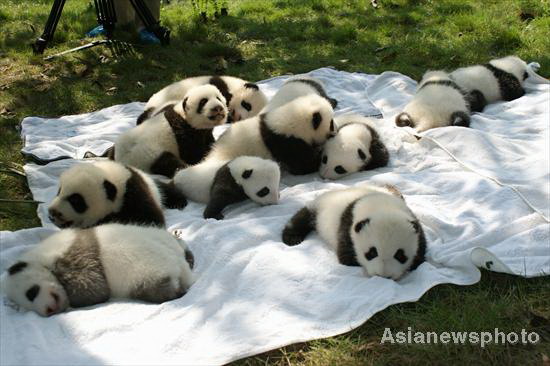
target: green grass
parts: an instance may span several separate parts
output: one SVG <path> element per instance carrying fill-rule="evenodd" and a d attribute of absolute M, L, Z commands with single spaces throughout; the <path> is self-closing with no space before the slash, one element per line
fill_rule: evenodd
<path fill-rule="evenodd" d="M 342 70 L 372 73 L 394 70 L 418 79 L 427 69 L 452 68 L 486 61 L 494 57 L 515 54 L 529 61 L 536 60 L 542 65 L 540 74 L 550 77 L 550 3 L 546 0 L 501 1 L 453 0 L 380 0 L 380 9 L 371 8 L 369 1 L 314 0 L 230 1 L 229 16 L 203 24 L 198 22 L 189 1 L 173 1 L 162 8 L 162 22 L 172 30 L 172 41 L 170 47 L 136 46 L 128 53 L 114 53 L 107 48 L 99 47 L 47 62 L 32 54 L 29 44 L 41 34 L 52 0 L 3 0 L 0 4 L 0 163 L 25 164 L 19 152 L 22 146 L 18 130 L 21 119 L 28 115 L 55 116 L 88 112 L 116 104 L 139 100 L 144 101 L 153 93 L 168 83 L 188 76 L 221 72 L 252 80 L 259 80 L 282 74 L 303 72 L 330 65 Z M 417 363 L 542 364 L 543 355 L 550 357 L 549 327 L 550 311 L 550 284 L 546 278 L 528 279 L 485 273 L 480 283 L 467 287 L 445 285 L 432 289 L 419 302 L 393 306 L 381 312 L 357 329 L 344 335 L 287 347 L 241 361 L 236 364 L 295 364 L 299 365 Z M 482 331 L 497 328 L 511 331 L 536 330 L 544 338 L 537 346 L 495 345 L 482 349 L 478 346 L 406 345 L 379 344 L 384 328 L 406 331 L 409 325 L 415 330 L 439 332 L 457 330 Z M 83 44 L 82 35 L 96 24 L 91 1 L 67 1 L 52 47 L 45 51 L 50 54 Z M 33 204 L 0 203 L 0 230 L 15 230 L 39 225 Z M 25 180 L 18 176 L 5 173 L 3 164 L 0 168 L 0 199 L 20 200 L 31 199 Z M 118 39 L 135 42 L 132 32 L 117 32 Z M 227 69 L 221 71 L 222 59 L 227 62 Z"/>

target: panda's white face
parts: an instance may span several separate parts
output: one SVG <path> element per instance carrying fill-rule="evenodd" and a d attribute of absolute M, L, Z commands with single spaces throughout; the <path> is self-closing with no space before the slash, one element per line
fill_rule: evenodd
<path fill-rule="evenodd" d="M 324 145 L 319 172 L 322 177 L 328 179 L 338 179 L 360 170 L 368 163 L 371 158 L 369 147 L 372 140 L 372 137 L 369 131 L 365 126 L 358 124 L 347 124 L 340 128 L 335 136 L 328 139 Z"/>
<path fill-rule="evenodd" d="M 122 204 L 122 195 L 117 188 L 115 183 L 105 178 L 105 172 L 94 164 L 78 164 L 63 172 L 60 178 L 60 187 L 57 195 L 49 206 L 49 219 L 57 226 L 61 228 L 72 227 L 87 228 L 95 225 L 99 221 L 109 214 L 118 210 Z"/>
<path fill-rule="evenodd" d="M 308 95 L 299 97 L 285 104 L 266 113 L 265 119 L 267 124 L 272 131 L 282 135 L 291 136 L 299 138 L 311 145 L 321 145 L 331 136 L 335 134 L 335 125 L 333 119 L 333 109 L 329 102 L 324 98 L 315 94 Z"/>
<path fill-rule="evenodd" d="M 228 111 L 226 105 L 226 100 L 217 88 L 212 85 L 203 85 L 194 87 L 185 95 L 182 104 L 185 114 L 187 122 L 193 127 L 197 129 L 208 129 L 225 123 L 228 116 Z"/>
<path fill-rule="evenodd" d="M 9 298 L 16 303 L 26 309 L 34 311 L 42 316 L 49 316 L 64 311 L 69 305 L 68 297 L 64 289 L 51 272 L 40 264 L 36 263 L 19 261 L 10 267 L 2 280 L 2 289 Z"/>
<path fill-rule="evenodd" d="M 267 103 L 267 98 L 257 85 L 252 83 L 245 83 L 243 87 L 234 92 L 233 96 L 229 104 L 229 112 L 231 115 L 232 122 L 236 122 L 242 120 L 256 116 L 264 107 Z"/>
<path fill-rule="evenodd" d="M 273 161 L 249 156 L 243 156 L 235 159 L 228 164 L 231 174 L 235 180 L 243 189 L 248 197 L 252 200 L 262 205 L 277 204 L 279 197 L 280 169 L 278 164 Z"/>
<path fill-rule="evenodd" d="M 358 207 L 354 207 L 353 220 L 350 232 L 357 260 L 363 269 L 366 276 L 378 276 L 396 280 L 400 278 L 411 269 L 419 248 L 419 222 L 403 211 L 386 211 L 380 210 L 362 214 L 362 211 L 366 211 L 359 200 Z"/>

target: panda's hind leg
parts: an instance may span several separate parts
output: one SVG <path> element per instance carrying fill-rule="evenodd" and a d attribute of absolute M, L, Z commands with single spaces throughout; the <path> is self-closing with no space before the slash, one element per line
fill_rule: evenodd
<path fill-rule="evenodd" d="M 177 157 L 173 153 L 165 151 L 155 160 L 150 169 L 151 173 L 165 176 L 169 178 L 172 178 L 177 170 L 185 167 L 185 164 Z"/>
<path fill-rule="evenodd" d="M 147 302 L 156 303 L 161 303 L 181 297 L 185 294 L 185 289 L 178 283 L 181 281 L 174 281 L 170 276 L 166 276 L 153 281 L 147 281 L 137 286 L 131 293 L 131 298 Z M 177 286 L 174 282 L 178 282 Z"/>
<path fill-rule="evenodd" d="M 175 185 L 173 181 L 171 181 L 168 183 L 157 181 L 156 180 L 156 184 L 161 193 L 162 197 L 162 203 L 164 207 L 172 209 L 181 209 L 185 208 L 187 204 L 187 200 L 185 196 Z"/>
<path fill-rule="evenodd" d="M 290 246 L 296 245 L 302 242 L 310 232 L 314 229 L 315 221 L 315 215 L 313 211 L 307 207 L 304 207 L 296 213 L 286 225 L 282 233 L 282 239 L 284 243 Z"/>

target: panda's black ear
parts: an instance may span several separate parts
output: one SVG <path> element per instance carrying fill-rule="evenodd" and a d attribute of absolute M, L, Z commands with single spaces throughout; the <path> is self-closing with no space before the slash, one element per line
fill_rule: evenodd
<path fill-rule="evenodd" d="M 186 110 L 186 106 L 188 101 L 188 97 L 184 98 L 184 99 L 182 103 L 182 107 L 184 111 Z"/>
<path fill-rule="evenodd" d="M 251 83 L 247 82 L 249 83 L 245 83 L 244 86 L 245 88 L 256 89 L 254 90 L 259 90 L 259 88 L 257 84 Z"/>
<path fill-rule="evenodd" d="M 114 201 L 116 197 L 117 193 L 117 189 L 115 185 L 109 181 L 108 180 L 104 180 L 103 185 L 107 195 L 107 198 L 112 201 Z"/>
<path fill-rule="evenodd" d="M 8 268 L 8 271 L 9 275 L 13 275 L 21 271 L 26 267 L 27 267 L 27 263 L 22 261 L 19 261 Z"/>
<path fill-rule="evenodd" d="M 316 130 L 320 125 L 322 121 L 322 117 L 320 113 L 319 112 L 315 112 L 313 115 L 312 120 L 313 129 Z"/>
<path fill-rule="evenodd" d="M 418 220 L 414 220 L 416 221 L 410 221 L 415 231 L 415 233 L 419 233 L 420 229 L 421 229 L 420 224 Z"/>
<path fill-rule="evenodd" d="M 252 175 L 253 171 L 253 169 L 247 169 L 249 170 L 245 170 L 242 174 L 242 178 L 247 179 Z"/>
<path fill-rule="evenodd" d="M 365 224 L 367 224 L 371 221 L 370 220 L 368 217 L 367 219 L 357 222 L 354 227 L 355 232 L 358 233 L 361 231 Z"/>
<path fill-rule="evenodd" d="M 362 149 L 358 149 L 358 154 L 361 160 L 365 160 L 366 159 L 366 155 L 363 151 Z"/>
<path fill-rule="evenodd" d="M 451 116 L 451 125 L 456 126 L 469 127 L 470 123 L 470 117 L 467 113 L 460 111 L 456 112 L 453 112 Z"/>
<path fill-rule="evenodd" d="M 395 123 L 398 127 L 405 127 L 407 126 L 414 127 L 414 124 L 410 116 L 405 112 L 403 112 L 396 116 Z"/>

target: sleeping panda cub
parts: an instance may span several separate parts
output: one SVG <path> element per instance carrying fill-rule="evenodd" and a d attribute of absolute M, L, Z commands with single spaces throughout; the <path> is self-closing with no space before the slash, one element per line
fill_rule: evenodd
<path fill-rule="evenodd" d="M 226 105 L 229 111 L 228 122 L 234 122 L 257 115 L 267 102 L 267 98 L 257 85 L 239 78 L 228 76 L 200 76 L 187 78 L 169 85 L 157 92 L 150 98 L 145 107 L 145 111 L 138 117 L 137 123 L 138 125 L 150 117 L 164 105 L 170 102 L 175 101 L 182 100 L 189 90 L 194 87 L 202 85 L 212 85 L 219 89 L 226 101 Z"/>
<path fill-rule="evenodd" d="M 467 91 L 472 111 L 477 112 L 481 112 L 486 105 L 500 100 L 509 101 L 519 98 L 525 94 L 523 86 L 524 81 L 529 77 L 528 66 L 524 61 L 515 56 L 509 56 L 492 60 L 485 64 L 461 68 L 457 69 L 450 74 L 450 78 L 459 85 L 462 89 Z"/>
<path fill-rule="evenodd" d="M 375 119 L 354 114 L 338 116 L 334 119 L 337 127 L 337 132 L 335 136 L 328 139 L 324 145 L 319 172 L 323 178 L 332 179 L 338 179 L 356 172 L 374 169 L 381 167 L 386 166 L 389 160 L 389 155 L 388 151 L 374 128 L 371 124 Z"/>
<path fill-rule="evenodd" d="M 454 82 L 446 72 L 440 71 L 428 71 L 423 77 L 412 100 L 405 106 L 403 111 L 396 116 L 395 122 L 398 127 L 403 127 L 408 126 L 413 128 L 418 132 L 422 132 L 432 128 L 448 126 L 458 126 L 469 127 L 470 121 L 470 108 L 468 99 L 465 91 Z"/>
<path fill-rule="evenodd" d="M 296 213 L 284 228 L 282 235 L 283 242 L 288 245 L 300 244 L 312 230 L 316 230 L 322 239 L 328 243 L 336 253 L 339 263 L 350 266 L 361 266 L 366 276 L 378 276 L 398 280 L 406 273 L 415 269 L 425 260 L 426 241 L 421 224 L 406 204 L 401 194 L 393 186 L 379 187 L 366 184 L 352 188 L 330 191 L 321 195 Z"/>
<path fill-rule="evenodd" d="M 125 299 L 133 299 L 147 302 L 160 303 L 178 298 L 184 295 L 193 283 L 193 255 L 184 242 L 174 237 L 164 229 L 149 227 L 114 224 L 106 224 L 88 229 L 64 229 L 52 235 L 22 255 L 15 264 L 11 265 L 2 279 L 2 291 L 13 301 L 25 309 L 32 310 L 42 316 L 48 316 L 62 312 L 69 307 L 83 307 L 105 302 L 112 298 Z"/>
<path fill-rule="evenodd" d="M 173 181 L 175 186 L 190 199 L 200 202 L 208 203 L 203 213 L 205 218 L 223 219 L 222 210 L 228 205 L 242 201 L 248 198 L 260 205 L 277 204 L 279 196 L 280 170 L 278 164 L 272 161 L 250 156 L 240 156 L 228 162 L 218 161 L 208 161 L 179 171 L 175 176 Z"/>
<path fill-rule="evenodd" d="M 49 206 L 49 219 L 59 228 L 74 227 L 86 228 L 109 222 L 130 223 L 165 227 L 165 220 L 161 207 L 176 208 L 183 208 L 187 203 L 185 197 L 171 184 L 156 182 L 150 177 L 137 169 L 133 168 L 111 161 L 99 161 L 101 162 L 76 164 L 62 173 L 60 177 L 58 194 Z"/>
<path fill-rule="evenodd" d="M 225 123 L 227 116 L 227 109 L 225 105 L 225 99 L 218 89 L 210 84 L 192 88 L 185 96 L 182 101 L 164 106 L 160 112 L 143 123 L 124 133 L 115 141 L 114 159 L 124 164 L 136 167 L 146 172 L 172 177 L 177 169 L 198 163 L 208 152 L 214 142 L 212 131 L 215 126 Z"/>
<path fill-rule="evenodd" d="M 280 107 L 232 125 L 222 134 L 213 146 L 205 161 L 228 161 L 240 156 L 255 156 L 276 161 L 291 173 L 297 175 L 313 173 L 319 169 L 320 159 L 320 146 L 334 133 L 333 110 L 329 102 L 324 98 L 316 94 L 309 94 L 295 99 Z"/>
<path fill-rule="evenodd" d="M 316 94 L 327 100 L 331 105 L 333 109 L 337 107 L 337 100 L 328 96 L 322 82 L 318 79 L 303 75 L 290 78 L 286 81 L 271 99 L 262 111 L 262 112 L 266 112 L 282 106 L 287 103 L 299 97 L 307 95 Z"/>

